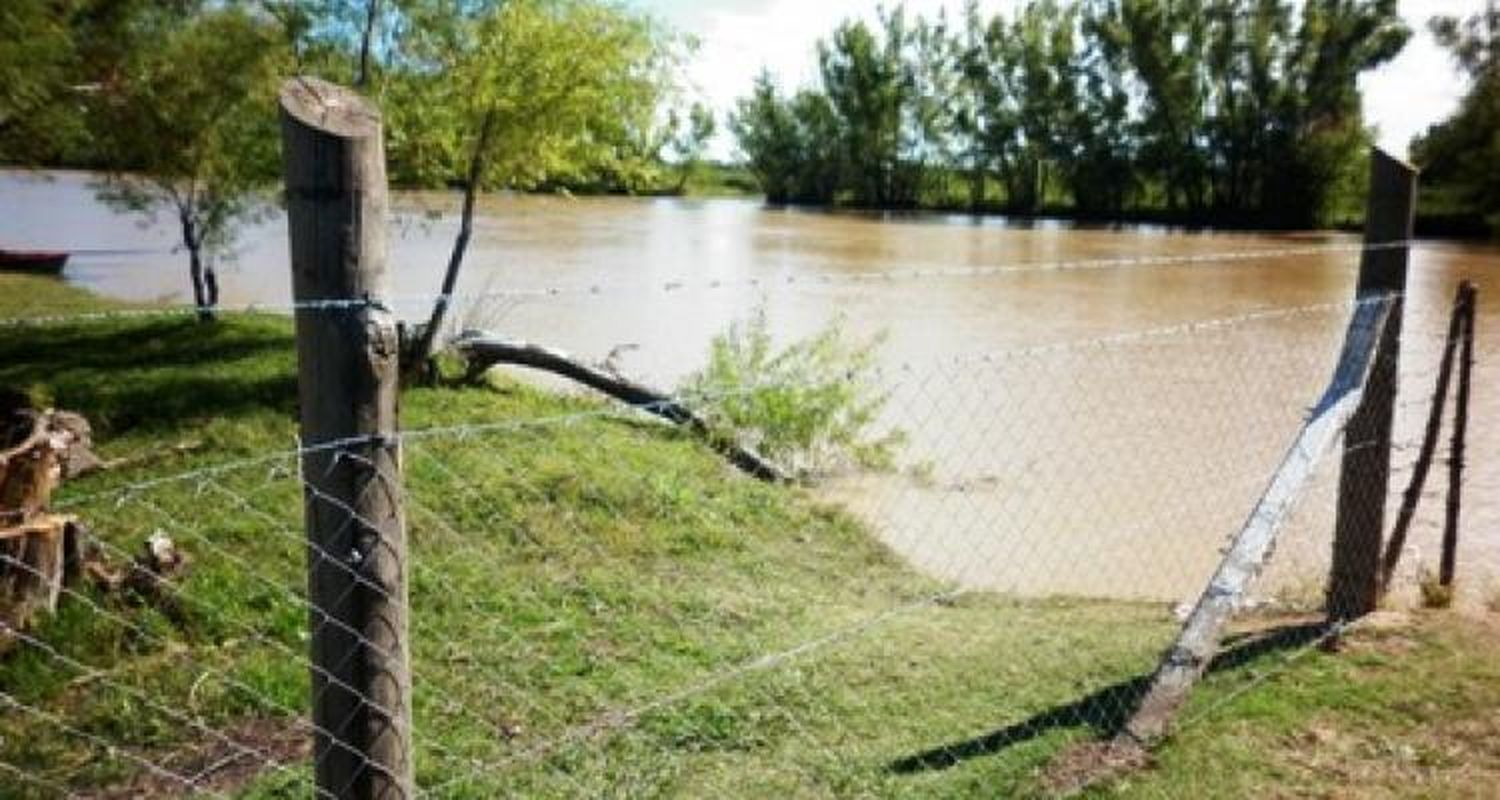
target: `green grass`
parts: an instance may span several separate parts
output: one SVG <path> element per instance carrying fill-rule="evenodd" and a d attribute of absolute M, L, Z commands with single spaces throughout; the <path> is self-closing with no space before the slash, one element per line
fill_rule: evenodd
<path fill-rule="evenodd" d="M 409 431 L 494 422 L 490 430 L 413 437 L 406 451 L 419 781 L 442 797 L 705 796 L 1029 797 L 1054 753 L 1119 721 L 1175 625 L 1161 606 L 975 596 L 928 604 L 939 587 L 906 569 L 849 518 L 800 492 L 743 479 L 695 441 L 654 423 L 618 416 L 599 403 L 502 382 L 493 387 L 414 389 L 402 398 Z M 109 787 L 144 796 L 159 790 L 130 756 L 193 773 L 225 755 L 211 730 L 271 747 L 251 726 L 270 723 L 284 741 L 307 705 L 300 490 L 293 458 L 295 405 L 290 324 L 276 317 L 232 316 L 210 327 L 185 318 L 139 318 L 9 329 L 0 341 L 0 384 L 91 417 L 105 458 L 124 459 L 125 466 L 66 485 L 58 504 L 86 520 L 119 558 L 161 529 L 194 559 L 175 610 L 84 591 L 34 632 L 65 660 L 25 645 L 0 658 L 0 689 L 53 718 L 0 711 L 0 759 L 77 791 Z M 1431 796 L 1459 786 L 1481 752 L 1440 735 L 1444 725 L 1467 731 L 1500 715 L 1500 640 L 1492 627 L 1434 615 L 1405 633 L 1362 636 L 1345 655 L 1310 654 L 1282 667 L 1284 653 L 1264 653 L 1211 675 L 1187 716 L 1206 715 L 1163 750 L 1156 768 L 1095 792 L 1099 797 L 1255 797 L 1305 786 L 1335 791 L 1352 763 L 1371 792 Z M 0 318 L 37 313 L 48 303 L 79 312 L 104 305 L 50 281 L 0 277 Z M 307 796 L 308 769 L 248 772 L 217 787 L 248 797 Z M 1417 740 L 1419 770 L 1391 771 L 1379 747 Z M 0 797 L 51 796 L 6 777 Z M 109 754 L 58 724 L 117 745 Z M 1334 730 L 1328 754 L 1304 740 Z"/>

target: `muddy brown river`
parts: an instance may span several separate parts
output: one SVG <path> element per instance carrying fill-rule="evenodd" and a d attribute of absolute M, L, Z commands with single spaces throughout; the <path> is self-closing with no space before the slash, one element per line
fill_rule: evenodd
<path fill-rule="evenodd" d="M 1268 235 L 1176 232 L 1159 228 L 1086 229 L 1059 223 L 1017 224 L 960 215 L 852 215 L 766 209 L 758 201 L 494 197 L 485 199 L 460 296 L 459 321 L 601 359 L 618 347 L 615 362 L 624 372 L 669 385 L 703 362 L 710 336 L 761 307 L 781 340 L 808 334 L 838 316 L 855 335 L 886 334 L 879 381 L 888 399 L 881 423 L 907 434 L 898 473 L 837 477 L 818 491 L 864 516 L 895 550 L 921 569 L 963 586 L 1036 595 L 1056 594 L 1180 601 L 1194 596 L 1248 512 L 1328 377 L 1346 323 L 1359 256 L 1354 250 L 1305 250 L 1358 242 L 1339 234 Z M 1391 507 L 1404 486 L 1423 424 L 1454 287 L 1464 278 L 1480 284 L 1481 309 L 1460 559 L 1463 598 L 1472 606 L 1500 599 L 1500 248 L 1423 242 L 1413 251 Z M 172 221 L 117 214 L 94 201 L 87 175 L 0 173 L 0 246 L 76 250 L 64 279 L 117 298 L 180 301 L 186 296 L 185 256 L 174 252 Z M 451 196 L 399 195 L 390 244 L 400 311 L 417 317 L 436 288 L 456 225 Z M 1324 469 L 1298 512 L 1257 592 L 1261 599 L 1302 602 L 1317 597 L 1330 549 L 1336 469 Z M 289 299 L 284 223 L 275 216 L 244 231 L 236 257 L 221 266 L 225 304 L 284 305 Z M 1402 570 L 1406 597 L 1420 571 L 1437 566 L 1447 467 L 1433 469 Z M 1058 262 L 1193 256 L 1202 260 L 1059 269 Z"/>

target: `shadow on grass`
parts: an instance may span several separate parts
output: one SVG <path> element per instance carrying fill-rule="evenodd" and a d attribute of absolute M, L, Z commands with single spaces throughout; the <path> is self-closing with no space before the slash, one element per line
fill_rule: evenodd
<path fill-rule="evenodd" d="M 0 338 L 0 387 L 40 395 L 37 400 L 83 413 L 102 432 L 173 427 L 184 419 L 203 415 L 228 416 L 257 408 L 294 409 L 296 386 L 293 342 L 289 323 L 273 319 L 227 319 L 207 325 L 191 319 L 151 319 L 97 324 L 22 328 Z"/>
<path fill-rule="evenodd" d="M 1153 676 L 1147 674 L 1116 683 L 1071 703 L 1050 708 L 1026 720 L 968 740 L 947 744 L 895 761 L 887 766 L 891 772 L 906 774 L 945 770 L 975 758 L 992 755 L 1055 730 L 1088 725 L 1102 738 L 1110 737 L 1121 731 L 1149 687 Z M 1278 627 L 1242 635 L 1226 641 L 1227 646 L 1212 661 L 1208 669 L 1210 673 L 1235 669 L 1270 653 L 1303 647 L 1319 640 L 1329 630 L 1323 622 Z"/>

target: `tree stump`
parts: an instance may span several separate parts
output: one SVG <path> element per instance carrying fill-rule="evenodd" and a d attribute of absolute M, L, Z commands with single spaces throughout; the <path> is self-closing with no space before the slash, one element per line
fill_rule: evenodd
<path fill-rule="evenodd" d="M 83 530 L 74 517 L 49 513 L 52 494 L 65 476 L 75 475 L 98 467 L 99 461 L 91 452 L 91 429 L 81 416 L 64 412 L 43 412 L 13 407 L 0 422 L 0 627 L 0 653 L 14 643 L 16 633 L 26 631 L 40 612 L 53 613 L 64 584 L 79 575 Z"/>

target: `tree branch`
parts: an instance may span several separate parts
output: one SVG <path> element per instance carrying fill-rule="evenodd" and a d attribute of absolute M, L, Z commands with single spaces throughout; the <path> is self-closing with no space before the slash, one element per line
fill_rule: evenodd
<path fill-rule="evenodd" d="M 519 366 L 548 372 L 582 384 L 640 410 L 647 412 L 690 430 L 742 471 L 760 480 L 775 483 L 788 483 L 793 480 L 785 471 L 753 450 L 740 444 L 730 436 L 716 432 L 704 417 L 664 392 L 579 362 L 563 352 L 533 344 L 504 338 L 481 332 L 467 332 L 454 343 L 456 348 L 468 362 L 470 376 L 476 376 L 498 365 Z"/>

